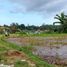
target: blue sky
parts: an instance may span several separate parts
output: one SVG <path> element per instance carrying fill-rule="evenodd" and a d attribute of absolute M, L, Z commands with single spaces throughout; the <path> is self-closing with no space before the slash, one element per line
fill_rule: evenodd
<path fill-rule="evenodd" d="M 13 22 L 18 22 L 16 23 L 22 24 L 29 25 L 27 24 L 32 25 L 42 25 L 43 23 L 46 24 L 51 24 L 55 21 L 54 17 L 57 13 L 58 14 L 62 12 L 65 12 L 66 14 L 67 10 L 67 0 L 0 0 L 0 25 L 7 24 L 9 25 L 10 24 Z"/>

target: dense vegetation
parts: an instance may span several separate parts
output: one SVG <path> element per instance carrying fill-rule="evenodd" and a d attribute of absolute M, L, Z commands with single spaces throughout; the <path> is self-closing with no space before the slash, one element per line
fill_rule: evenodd
<path fill-rule="evenodd" d="M 42 33 L 40 32 L 45 33 L 67 33 L 67 15 L 64 14 L 64 13 L 60 13 L 62 14 L 60 15 L 57 14 L 55 18 L 56 19 L 59 21 L 53 23 L 53 25 L 48 25 L 42 24 L 41 26 L 29 25 L 25 26 L 24 24 L 20 24 L 16 23 L 15 22 L 9 25 L 10 26 L 6 25 L 0 26 L 0 32 L 1 34 L 6 31 L 10 33 L 23 32 L 24 34 L 27 33 L 34 33 L 32 32 L 37 33 Z M 59 25 L 54 25 L 57 23 L 59 23 Z"/>

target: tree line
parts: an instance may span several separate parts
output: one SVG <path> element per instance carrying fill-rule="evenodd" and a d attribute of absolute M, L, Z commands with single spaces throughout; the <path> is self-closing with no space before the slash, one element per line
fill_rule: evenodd
<path fill-rule="evenodd" d="M 0 26 L 0 33 L 2 34 L 4 30 L 9 31 L 7 32 L 13 33 L 25 31 L 29 31 L 33 32 L 38 31 L 42 31 L 46 33 L 54 33 L 52 32 L 61 33 L 67 33 L 67 15 L 66 15 L 63 13 L 62 12 L 59 16 L 58 13 L 54 18 L 58 20 L 59 21 L 54 22 L 53 25 L 48 25 L 42 24 L 41 26 L 29 25 L 25 26 L 24 24 L 20 24 L 16 23 L 15 22 L 9 25 L 6 25 Z M 56 24 L 59 23 L 59 25 Z"/>

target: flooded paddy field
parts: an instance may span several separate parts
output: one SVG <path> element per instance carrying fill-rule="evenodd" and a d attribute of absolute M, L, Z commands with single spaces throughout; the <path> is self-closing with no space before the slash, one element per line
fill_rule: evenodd
<path fill-rule="evenodd" d="M 33 54 L 37 55 L 43 59 L 47 62 L 51 64 L 62 65 L 67 66 L 67 46 L 65 45 L 63 46 L 61 46 L 57 48 L 58 47 L 47 47 L 35 46 L 35 51 L 33 51 Z"/>
<path fill-rule="evenodd" d="M 15 43 L 18 45 L 23 46 L 28 46 L 32 45 L 34 49 L 33 51 L 32 49 L 32 53 L 40 57 L 47 62 L 51 64 L 61 65 L 61 67 L 67 67 L 67 36 L 63 36 L 65 37 L 28 37 L 14 38 L 9 38 L 8 41 Z"/>

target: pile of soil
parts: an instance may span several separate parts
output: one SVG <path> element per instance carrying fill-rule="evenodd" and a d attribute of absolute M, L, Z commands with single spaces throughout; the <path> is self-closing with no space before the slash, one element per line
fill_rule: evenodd
<path fill-rule="evenodd" d="M 10 50 L 4 53 L 6 57 L 7 56 L 10 57 L 14 57 L 25 58 L 27 56 L 22 52 L 21 52 L 13 50 Z"/>

